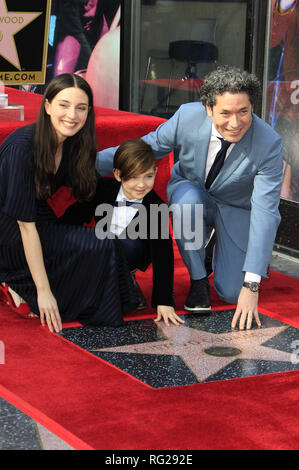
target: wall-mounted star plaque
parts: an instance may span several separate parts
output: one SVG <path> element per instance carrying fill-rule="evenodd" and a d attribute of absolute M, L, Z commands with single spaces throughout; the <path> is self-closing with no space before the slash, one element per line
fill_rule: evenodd
<path fill-rule="evenodd" d="M 51 0 L 0 0 L 0 80 L 6 85 L 37 84 L 44 84 L 45 82 L 48 41 L 49 25 L 51 6 Z"/>

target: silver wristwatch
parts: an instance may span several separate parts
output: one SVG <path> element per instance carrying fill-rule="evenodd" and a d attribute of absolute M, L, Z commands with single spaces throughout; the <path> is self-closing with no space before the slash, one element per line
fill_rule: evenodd
<path fill-rule="evenodd" d="M 249 288 L 251 292 L 258 292 L 260 289 L 260 283 L 256 282 L 244 282 L 243 285 L 244 287 Z"/>

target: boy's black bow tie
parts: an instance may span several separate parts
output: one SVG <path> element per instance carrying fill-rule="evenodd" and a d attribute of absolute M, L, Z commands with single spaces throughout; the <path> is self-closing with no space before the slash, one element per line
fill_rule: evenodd
<path fill-rule="evenodd" d="M 114 206 L 130 206 L 139 205 L 143 204 L 141 202 L 137 202 L 125 200 L 126 201 L 115 201 Z"/>

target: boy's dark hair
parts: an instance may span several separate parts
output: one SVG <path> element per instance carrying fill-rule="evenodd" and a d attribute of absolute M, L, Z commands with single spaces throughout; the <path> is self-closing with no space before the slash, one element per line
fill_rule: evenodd
<path fill-rule="evenodd" d="M 141 139 L 132 139 L 124 142 L 119 146 L 114 156 L 114 160 L 113 165 L 114 169 L 119 170 L 120 176 L 123 180 L 127 180 L 133 177 L 143 173 L 149 170 L 155 166 L 155 158 L 154 153 L 151 146 L 145 142 Z"/>
<path fill-rule="evenodd" d="M 205 77 L 199 93 L 199 98 L 203 105 L 212 108 L 216 103 L 217 96 L 222 95 L 226 92 L 233 93 L 231 94 L 244 92 L 248 94 L 249 99 L 252 105 L 256 104 L 261 92 L 260 83 L 256 76 L 247 72 L 231 66 L 222 66 L 211 72 Z"/>

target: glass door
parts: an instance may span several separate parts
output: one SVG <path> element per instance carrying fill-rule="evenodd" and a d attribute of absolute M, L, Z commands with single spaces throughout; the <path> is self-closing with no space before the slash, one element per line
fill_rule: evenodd
<path fill-rule="evenodd" d="M 134 112 L 159 116 L 169 118 L 178 108 L 181 104 L 198 99 L 198 94 L 204 75 L 219 65 L 234 65 L 244 69 L 247 65 L 248 59 L 248 32 L 251 4 L 251 0 L 220 0 L 216 1 L 186 0 L 132 0 L 130 16 L 123 24 L 123 37 L 125 42 L 130 42 L 128 54 L 128 45 L 123 52 L 123 59 L 127 66 L 130 61 L 129 99 L 127 99 L 127 109 Z"/>
<path fill-rule="evenodd" d="M 281 192 L 280 212 L 282 217 L 276 239 L 276 249 L 299 259 L 299 240 L 298 236 L 299 230 L 299 33 L 299 0 L 269 0 L 267 54 L 265 64 L 263 103 L 263 118 L 281 135 L 284 145 L 283 155 L 284 175 Z"/>
<path fill-rule="evenodd" d="M 281 194 L 283 198 L 293 201 L 299 202 L 299 86 L 299 4 L 297 0 L 272 0 L 271 10 L 269 16 L 269 44 L 264 86 L 264 102 L 263 117 L 282 137 L 284 141 L 284 180 Z"/>

